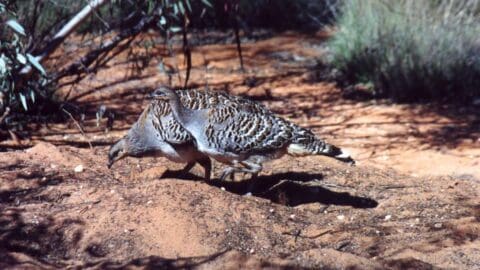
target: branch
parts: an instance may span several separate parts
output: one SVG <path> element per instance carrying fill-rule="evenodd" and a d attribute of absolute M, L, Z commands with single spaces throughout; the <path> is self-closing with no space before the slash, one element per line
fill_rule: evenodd
<path fill-rule="evenodd" d="M 68 67 L 60 72 L 52 81 L 58 81 L 60 78 L 74 74 L 78 74 L 81 72 L 89 72 L 88 67 L 102 55 L 112 50 L 124 40 L 132 37 L 137 35 L 141 32 L 148 28 L 154 22 L 156 18 L 154 15 L 149 17 L 144 17 L 140 18 L 136 25 L 132 28 L 128 28 L 104 44 L 100 47 L 89 52 L 84 56 Z"/>
<path fill-rule="evenodd" d="M 2 116 L 0 116 L 0 125 L 1 125 L 5 118 L 9 115 L 10 111 L 10 107 L 6 107 L 6 108 Z"/>
<path fill-rule="evenodd" d="M 48 58 L 49 55 L 64 41 L 67 36 L 87 18 L 90 14 L 110 0 L 92 0 L 60 30 L 45 47 L 41 53 L 34 58 L 39 62 L 41 62 Z M 20 72 L 20 74 L 25 75 L 30 73 L 32 69 L 32 65 L 26 65 Z"/>
<path fill-rule="evenodd" d="M 88 144 L 91 150 L 93 150 L 93 147 L 91 142 L 83 130 L 81 126 L 75 119 L 71 113 L 66 110 L 62 108 L 63 111 L 69 116 L 71 120 L 73 120 L 75 124 L 81 133 L 87 141 Z"/>

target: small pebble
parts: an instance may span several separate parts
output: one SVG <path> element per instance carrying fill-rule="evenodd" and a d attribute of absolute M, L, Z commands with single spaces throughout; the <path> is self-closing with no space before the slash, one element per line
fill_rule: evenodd
<path fill-rule="evenodd" d="M 294 220 L 296 216 L 293 214 L 292 213 L 289 217 L 289 219 Z"/>
<path fill-rule="evenodd" d="M 443 225 L 442 223 L 438 223 L 434 224 L 434 227 L 438 229 L 440 229 L 444 226 Z"/>
<path fill-rule="evenodd" d="M 339 220 L 344 220 L 345 218 L 345 216 L 343 215 L 338 215 L 337 218 Z"/>
<path fill-rule="evenodd" d="M 147 201 L 147 205 L 154 203 L 152 202 L 154 201 L 151 200 Z"/>
<path fill-rule="evenodd" d="M 79 173 L 83 172 L 84 168 L 83 169 L 83 165 L 78 165 L 74 168 L 74 172 Z"/>
<path fill-rule="evenodd" d="M 274 211 L 274 209 L 272 208 L 268 210 L 270 211 L 268 212 L 273 213 Z"/>
<path fill-rule="evenodd" d="M 253 249 L 254 248 L 250 249 L 250 253 L 252 254 L 256 251 Z"/>
<path fill-rule="evenodd" d="M 391 215 L 386 215 L 384 219 L 386 221 L 390 220 L 392 217 Z"/>
<path fill-rule="evenodd" d="M 224 187 L 219 188 L 223 191 L 227 190 L 224 188 L 226 187 Z"/>

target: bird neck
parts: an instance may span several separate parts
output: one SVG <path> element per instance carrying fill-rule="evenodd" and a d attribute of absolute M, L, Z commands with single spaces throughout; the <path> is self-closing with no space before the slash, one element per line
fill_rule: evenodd
<path fill-rule="evenodd" d="M 181 102 L 180 99 L 177 94 L 175 94 L 170 97 L 169 103 L 173 114 L 176 120 L 184 127 L 189 124 L 190 121 L 189 121 L 192 115 L 192 110 L 185 108 Z"/>

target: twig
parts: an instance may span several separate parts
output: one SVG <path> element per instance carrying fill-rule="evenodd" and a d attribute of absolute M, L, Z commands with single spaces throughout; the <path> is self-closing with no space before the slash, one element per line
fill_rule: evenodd
<path fill-rule="evenodd" d="M 66 110 L 62 108 L 62 112 L 63 110 L 74 122 L 78 128 L 79 130 L 87 141 L 91 150 L 93 150 L 93 147 L 91 142 L 84 132 L 82 128 L 78 122 L 78 121 L 75 120 L 71 113 Z"/>
<path fill-rule="evenodd" d="M 396 189 L 401 189 L 414 188 L 418 188 L 421 186 L 411 185 L 413 186 L 403 185 L 384 185 L 379 187 L 381 187 L 381 191 L 380 189 L 379 193 L 383 192 L 387 190 Z"/>
<path fill-rule="evenodd" d="M 295 236 L 295 242 L 297 238 L 311 239 L 315 239 L 327 234 L 333 233 L 337 232 L 330 229 L 327 230 L 316 235 L 311 236 L 303 235 L 302 236 L 301 230 L 297 230 L 292 233 L 293 232 L 283 232 L 282 234 L 286 235 Z"/>
<path fill-rule="evenodd" d="M 54 36 L 40 54 L 35 56 L 35 58 L 38 62 L 42 62 L 44 60 L 64 41 L 66 37 L 76 29 L 92 12 L 99 8 L 106 3 L 106 0 L 92 0 L 79 12 L 65 25 L 61 28 L 59 32 Z M 26 65 L 20 72 L 20 74 L 29 74 L 32 69 L 32 65 Z"/>
<path fill-rule="evenodd" d="M 6 108 L 3 114 L 0 118 L 0 124 L 2 124 L 2 123 L 7 116 L 9 115 L 10 111 L 10 107 L 6 107 Z"/>
<path fill-rule="evenodd" d="M 327 234 L 329 234 L 335 231 L 328 229 L 330 230 L 327 230 L 316 235 L 310 236 L 303 236 L 304 238 L 315 239 Z"/>
<path fill-rule="evenodd" d="M 237 2 L 233 8 L 234 12 L 233 17 L 234 15 L 233 21 L 234 19 L 234 29 L 235 37 L 237 48 L 237 50 L 240 62 L 240 67 L 242 72 L 245 72 L 243 60 L 242 50 L 241 46 L 241 42 L 239 34 L 239 28 L 237 15 L 239 6 Z"/>
<path fill-rule="evenodd" d="M 21 142 L 17 135 L 12 130 L 8 129 L 7 130 L 12 139 L 13 140 L 14 140 L 17 145 L 21 145 Z"/>

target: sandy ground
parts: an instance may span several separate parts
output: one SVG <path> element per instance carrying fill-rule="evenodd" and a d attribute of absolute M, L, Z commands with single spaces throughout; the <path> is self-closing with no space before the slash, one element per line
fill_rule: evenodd
<path fill-rule="evenodd" d="M 244 44 L 245 72 L 241 72 L 234 45 L 198 45 L 193 50 L 193 67 L 190 86 L 205 86 L 247 96 L 264 104 L 276 113 L 300 125 L 311 128 L 317 135 L 350 151 L 359 164 L 351 167 L 323 157 L 283 158 L 267 164 L 251 196 L 243 196 L 250 184 L 248 180 L 240 182 L 201 181 L 201 168 L 195 168 L 191 175 L 181 178 L 174 172 L 183 166 L 161 158 L 127 159 L 118 163 L 110 171 L 106 167 L 106 153 L 109 145 L 125 133 L 147 102 L 145 95 L 157 85 L 168 82 L 169 76 L 157 69 L 161 61 L 167 69 L 184 68 L 182 59 L 174 61 L 162 47 L 156 48 L 151 59 L 143 62 L 141 46 L 134 47 L 130 54 L 139 55 L 136 60 L 127 60 L 124 53 L 108 66 L 72 87 L 66 86 L 60 90 L 61 95 L 68 94 L 77 107 L 68 107 L 86 134 L 81 134 L 72 119 L 58 123 L 42 123 L 30 127 L 28 136 L 18 133 L 20 139 L 0 142 L 0 216 L 0 267 L 31 269 L 76 267 L 137 269 L 142 268 L 258 269 L 311 268 L 336 269 L 480 269 L 480 174 L 479 107 L 460 108 L 438 104 L 395 105 L 387 102 L 345 99 L 335 84 L 323 80 L 324 72 L 318 63 L 324 52 L 322 35 L 310 37 L 289 33 L 264 39 L 251 40 Z M 116 115 L 112 130 L 105 132 L 106 119 L 102 119 L 97 127 L 95 113 L 102 104 Z M 59 55 L 50 65 L 64 65 L 68 60 Z M 175 85 L 179 85 L 177 74 L 170 78 Z M 152 37 L 144 36 L 137 42 L 142 43 Z M 74 46 L 68 44 L 63 49 L 66 53 Z M 133 69 L 140 62 L 144 64 L 140 70 Z M 222 165 L 215 164 L 217 176 Z"/>

